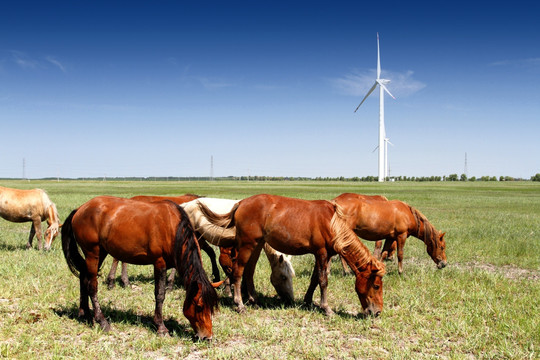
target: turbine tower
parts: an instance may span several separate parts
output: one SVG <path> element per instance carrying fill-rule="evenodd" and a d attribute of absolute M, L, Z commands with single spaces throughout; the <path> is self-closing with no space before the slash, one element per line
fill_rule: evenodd
<path fill-rule="evenodd" d="M 378 182 L 384 182 L 386 173 L 385 168 L 385 144 L 384 144 L 386 136 L 385 132 L 384 119 L 384 91 L 386 91 L 394 100 L 395 98 L 384 85 L 389 84 L 390 80 L 380 78 L 381 72 L 380 60 L 379 39 L 379 35 L 377 32 L 377 77 L 374 84 L 358 106 L 355 111 L 355 113 L 367 98 L 375 89 L 379 85 L 380 102 L 379 113 L 379 138 L 378 175 Z"/>
<path fill-rule="evenodd" d="M 388 154 L 388 144 L 395 146 L 390 142 L 389 138 L 385 137 L 384 139 L 385 147 L 384 151 L 385 153 L 385 159 L 384 163 L 385 173 L 385 179 L 389 178 L 389 173 Z"/>

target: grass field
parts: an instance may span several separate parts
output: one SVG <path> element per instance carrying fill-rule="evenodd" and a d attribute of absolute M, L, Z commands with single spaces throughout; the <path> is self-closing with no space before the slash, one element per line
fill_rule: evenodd
<path fill-rule="evenodd" d="M 384 278 L 384 308 L 380 318 L 364 319 L 357 316 L 361 306 L 354 290 L 354 277 L 343 276 L 339 262 L 334 262 L 329 280 L 329 304 L 337 314 L 328 318 L 318 311 L 303 308 L 301 300 L 308 286 L 314 261 L 311 255 L 292 258 L 295 269 L 295 305 L 286 307 L 281 304 L 269 280 L 270 271 L 266 258 L 261 256 L 255 277 L 260 303 L 242 315 L 236 313 L 229 298 L 221 297 L 220 310 L 214 318 L 214 340 L 210 343 L 193 342 L 190 325 L 182 313 L 184 289 L 178 288 L 167 294 L 163 312 L 171 337 L 158 337 L 152 325 L 154 303 L 152 266 L 130 266 L 129 273 L 133 288 L 107 290 L 101 277 L 98 296 L 106 317 L 110 320 L 112 329 L 108 334 L 76 318 L 79 297 L 78 280 L 69 271 L 62 254 L 59 236 L 48 253 L 25 249 L 30 223 L 16 224 L 0 219 L 0 358 L 41 359 L 81 358 L 88 359 L 166 359 L 170 358 L 205 359 L 402 359 L 417 358 L 470 359 L 539 359 L 540 353 L 540 184 L 529 182 L 354 183 L 344 182 L 167 182 L 0 181 L 1 186 L 21 188 L 44 188 L 57 206 L 62 220 L 75 208 L 95 196 L 105 194 L 126 197 L 142 194 L 158 195 L 192 193 L 206 196 L 239 199 L 258 193 L 270 193 L 308 199 L 330 199 L 344 192 L 386 195 L 390 199 L 400 199 L 421 210 L 438 229 L 446 232 L 448 267 L 439 271 L 425 251 L 424 243 L 411 237 L 405 247 L 404 273 L 400 277 L 395 263 L 387 263 L 387 274 Z M 103 276 L 109 271 L 109 258 L 102 268 Z M 203 253 L 205 265 L 209 273 L 209 261 Z M 317 289 L 314 300 L 320 299 Z M 374 243 L 366 243 L 371 250 Z"/>

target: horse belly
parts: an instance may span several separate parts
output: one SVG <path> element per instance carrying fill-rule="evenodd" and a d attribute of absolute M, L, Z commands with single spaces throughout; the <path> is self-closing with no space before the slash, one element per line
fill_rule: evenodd
<path fill-rule="evenodd" d="M 272 231 L 268 233 L 264 236 L 264 239 L 271 247 L 280 252 L 291 255 L 302 255 L 310 252 L 310 245 L 309 238 L 303 236 L 299 236 L 295 233 L 282 228 L 280 231 Z"/>

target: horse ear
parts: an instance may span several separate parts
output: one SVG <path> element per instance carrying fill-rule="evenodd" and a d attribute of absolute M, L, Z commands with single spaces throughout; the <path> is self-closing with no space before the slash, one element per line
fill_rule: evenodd
<path fill-rule="evenodd" d="M 280 254 L 279 261 L 280 264 L 283 263 L 284 259 L 283 253 L 281 256 Z"/>
<path fill-rule="evenodd" d="M 217 288 L 223 284 L 225 280 L 225 279 L 218 282 L 211 283 L 211 284 L 213 288 Z"/>
<path fill-rule="evenodd" d="M 441 234 L 440 238 L 443 239 L 446 233 L 447 232 L 445 232 Z"/>

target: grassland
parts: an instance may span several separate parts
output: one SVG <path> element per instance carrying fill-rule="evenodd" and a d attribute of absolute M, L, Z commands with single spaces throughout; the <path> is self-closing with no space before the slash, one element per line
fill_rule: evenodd
<path fill-rule="evenodd" d="M 0 219 L 0 357 L 26 359 L 92 358 L 97 359 L 164 359 L 171 358 L 204 359 L 347 359 L 351 358 L 372 359 L 438 358 L 449 359 L 539 359 L 540 352 L 540 184 L 531 182 L 415 183 L 233 182 L 165 182 L 1 181 L 2 186 L 22 188 L 43 187 L 57 205 L 61 218 L 65 219 L 70 211 L 94 196 L 105 194 L 127 197 L 142 194 L 181 194 L 189 192 L 207 196 L 239 199 L 258 193 L 270 193 L 309 199 L 330 199 L 343 192 L 378 194 L 405 201 L 421 210 L 439 230 L 446 231 L 448 267 L 438 271 L 425 251 L 424 243 L 411 237 L 405 248 L 404 275 L 398 275 L 396 263 L 387 263 L 387 274 L 384 279 L 384 311 L 378 319 L 365 319 L 356 317 L 361 308 L 354 290 L 354 279 L 343 275 L 338 261 L 334 263 L 329 281 L 329 303 L 337 314 L 330 318 L 317 311 L 303 308 L 301 302 L 308 285 L 313 265 L 313 256 L 294 257 L 296 303 L 289 307 L 281 305 L 269 280 L 270 270 L 265 257 L 261 256 L 255 277 L 260 303 L 241 316 L 235 312 L 230 299 L 222 296 L 220 310 L 214 318 L 214 340 L 210 343 L 193 342 L 191 329 L 181 310 L 185 292 L 179 287 L 167 294 L 163 312 L 171 337 L 157 337 L 152 325 L 154 303 L 152 267 L 130 266 L 129 273 L 134 288 L 107 290 L 101 278 L 99 296 L 102 307 L 112 326 L 112 332 L 106 333 L 76 319 L 79 295 L 78 280 L 69 272 L 62 255 L 59 237 L 49 253 L 24 249 L 30 224 L 15 224 Z M 105 275 L 110 265 L 110 258 L 102 267 Z M 205 266 L 209 270 L 207 258 L 203 255 Z"/>

